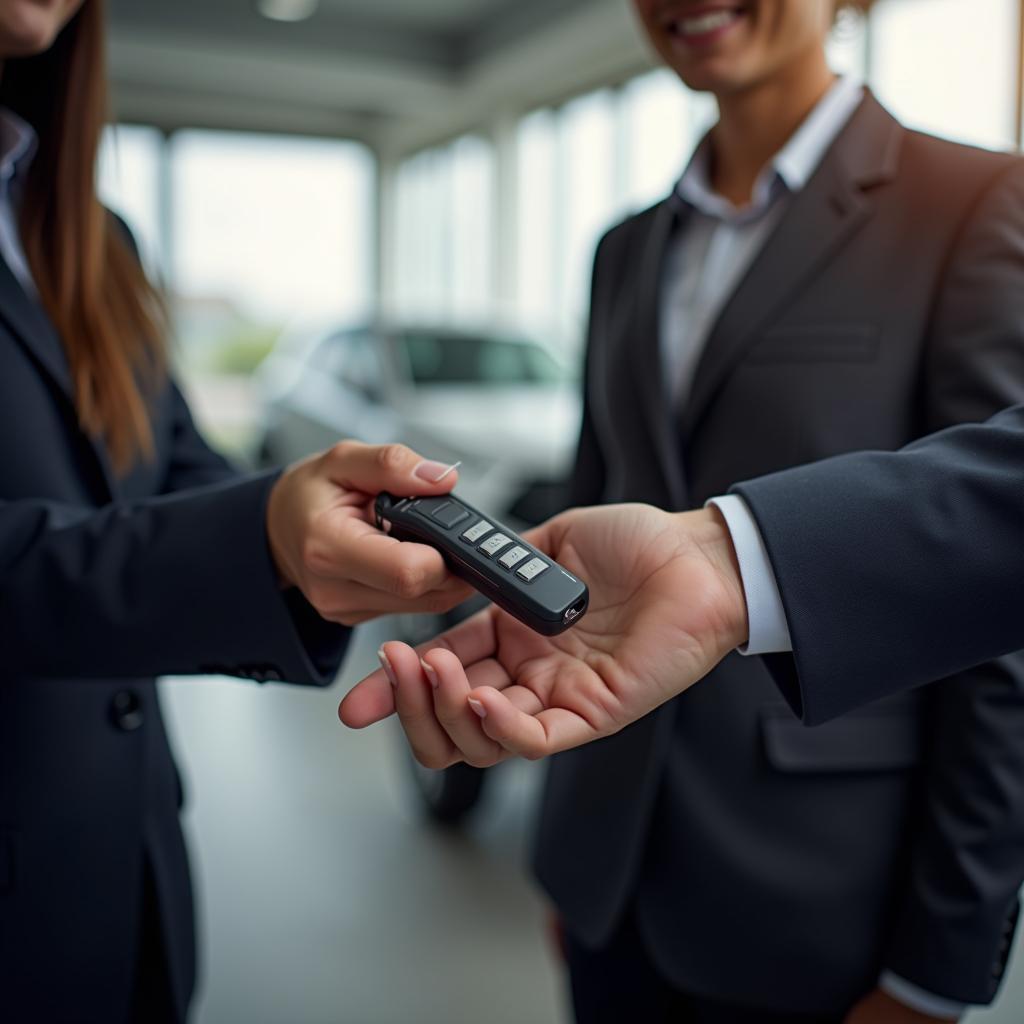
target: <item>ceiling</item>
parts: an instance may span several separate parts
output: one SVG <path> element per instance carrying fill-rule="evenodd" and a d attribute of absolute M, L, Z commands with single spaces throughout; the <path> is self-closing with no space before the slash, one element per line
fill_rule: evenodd
<path fill-rule="evenodd" d="M 110 62 L 116 117 L 155 124 L 167 130 L 191 126 L 328 134 L 360 138 L 385 153 L 398 153 L 638 71 L 648 63 L 625 0 L 321 0 L 315 15 L 303 22 L 274 22 L 259 14 L 254 0 L 109 0 Z"/>

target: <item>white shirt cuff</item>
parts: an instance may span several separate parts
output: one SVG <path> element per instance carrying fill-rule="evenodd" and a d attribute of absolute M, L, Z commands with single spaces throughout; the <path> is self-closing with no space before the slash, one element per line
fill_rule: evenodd
<path fill-rule="evenodd" d="M 879 987 L 891 997 L 916 1012 L 943 1019 L 958 1020 L 968 1011 L 969 1006 L 931 993 L 909 982 L 890 971 L 884 971 L 880 978 Z"/>
<path fill-rule="evenodd" d="M 738 559 L 749 619 L 749 638 L 746 644 L 737 649 L 744 655 L 754 655 L 792 651 L 792 643 L 787 621 L 775 575 L 759 529 L 747 504 L 740 496 L 731 494 L 710 499 L 706 504 L 715 506 L 725 519 Z"/>

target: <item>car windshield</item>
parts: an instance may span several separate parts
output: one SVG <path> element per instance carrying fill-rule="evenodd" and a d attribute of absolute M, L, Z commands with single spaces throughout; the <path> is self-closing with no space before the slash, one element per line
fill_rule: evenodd
<path fill-rule="evenodd" d="M 553 384 L 564 379 L 565 373 L 558 363 L 540 345 L 520 340 L 465 334 L 445 334 L 440 332 L 406 331 L 395 339 L 415 385 L 473 384 L 479 387 L 526 384 Z"/>

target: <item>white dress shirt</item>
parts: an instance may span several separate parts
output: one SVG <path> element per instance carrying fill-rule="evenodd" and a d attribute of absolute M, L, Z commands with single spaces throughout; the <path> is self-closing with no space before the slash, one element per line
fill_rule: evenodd
<path fill-rule="evenodd" d="M 863 98 L 863 86 L 850 76 L 838 78 L 757 179 L 750 204 L 739 209 L 714 191 L 710 179 L 710 142 L 707 138 L 696 151 L 675 190 L 687 209 L 681 227 L 666 253 L 660 296 L 660 353 L 670 400 L 676 409 L 685 403 L 709 334 L 732 293 L 787 210 L 793 196 L 804 187 Z M 768 564 L 760 534 L 744 502 L 735 495 L 713 500 L 727 520 L 738 555 L 749 607 L 750 639 L 740 652 L 754 654 L 792 650 L 788 627 L 773 572 L 754 571 Z"/>
<path fill-rule="evenodd" d="M 666 254 L 660 296 L 660 350 L 668 394 L 675 408 L 685 403 L 708 337 L 723 308 L 789 206 L 793 196 L 804 187 L 863 98 L 863 86 L 851 77 L 840 77 L 758 177 L 749 205 L 739 208 L 713 191 L 709 173 L 710 147 L 708 139 L 697 149 L 675 191 L 687 208 L 682 227 Z M 748 611 L 749 639 L 739 652 L 748 655 L 792 651 L 792 642 L 778 584 L 757 524 L 744 500 L 735 494 L 710 499 L 725 519 L 736 550 Z M 879 980 L 879 986 L 894 998 L 919 1012 L 942 1018 L 959 1018 L 968 1007 L 928 992 L 886 970 Z"/>
<path fill-rule="evenodd" d="M 0 106 L 0 255 L 24 289 L 34 298 L 36 290 L 21 243 L 17 220 L 17 208 L 26 173 L 37 148 L 37 137 L 32 127 L 12 111 Z"/>
<path fill-rule="evenodd" d="M 750 204 L 739 208 L 713 190 L 710 180 L 710 141 L 706 138 L 695 152 L 675 190 L 686 209 L 681 228 L 666 253 L 661 288 L 661 354 L 670 396 L 677 407 L 685 401 L 708 336 L 731 294 L 786 211 L 794 194 L 802 189 L 862 99 L 863 86 L 853 78 L 839 78 L 756 180 Z"/>

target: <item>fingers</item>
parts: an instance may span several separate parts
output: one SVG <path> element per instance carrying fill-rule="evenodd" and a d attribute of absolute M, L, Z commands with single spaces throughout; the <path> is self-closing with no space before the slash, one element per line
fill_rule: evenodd
<path fill-rule="evenodd" d="M 498 662 L 491 660 L 480 662 L 470 668 L 468 674 L 455 654 L 443 649 L 434 649 L 424 655 L 422 661 L 424 672 L 433 690 L 433 711 L 450 747 L 454 746 L 463 760 L 476 767 L 488 767 L 503 759 L 505 753 L 501 746 L 485 734 L 479 719 L 466 700 L 474 684 L 480 686 L 486 679 L 489 685 L 508 685 L 508 675 Z"/>
<path fill-rule="evenodd" d="M 342 723 L 351 729 L 361 729 L 381 721 L 394 713 L 395 709 L 394 687 L 383 667 L 360 680 L 339 704 L 338 713 Z"/>
<path fill-rule="evenodd" d="M 399 541 L 381 533 L 341 509 L 324 521 L 307 543 L 306 566 L 310 572 L 327 580 L 351 580 L 376 590 L 405 599 L 417 598 L 444 585 L 450 577 L 440 552 L 426 545 Z"/>
<path fill-rule="evenodd" d="M 448 465 L 425 459 L 403 444 L 373 446 L 347 440 L 334 445 L 324 456 L 328 471 L 333 481 L 348 490 L 372 494 L 387 491 L 400 495 L 420 495 L 443 494 L 453 489 L 458 479 L 457 471 Z"/>
<path fill-rule="evenodd" d="M 467 703 L 480 719 L 483 731 L 507 752 L 533 761 L 582 744 L 597 737 L 597 731 L 581 716 L 562 707 L 532 712 L 517 706 L 520 701 L 511 699 L 507 693 L 487 687 L 474 689 L 467 697 Z"/>
<path fill-rule="evenodd" d="M 561 513 L 529 530 L 522 535 L 528 542 L 547 554 L 555 557 L 566 533 L 573 523 L 579 519 L 580 510 L 572 509 Z"/>
<path fill-rule="evenodd" d="M 452 609 L 472 595 L 472 589 L 458 580 L 447 583 L 416 598 L 401 598 L 364 585 L 350 582 L 334 585 L 327 581 L 317 588 L 319 603 L 316 610 L 325 619 L 351 627 L 389 613 L 440 615 Z"/>
<path fill-rule="evenodd" d="M 493 609 L 487 608 L 434 639 L 415 649 L 416 660 L 432 648 L 442 647 L 453 652 L 467 666 L 491 657 L 496 647 Z M 362 679 L 344 699 L 339 707 L 339 716 L 344 724 L 352 728 L 364 728 L 393 714 L 395 709 L 394 690 L 383 668 Z M 397 646 L 388 642 L 381 647 L 385 654 Z"/>
<path fill-rule="evenodd" d="M 402 643 L 389 642 L 381 648 L 382 669 L 366 679 L 342 702 L 339 713 L 343 723 L 357 728 L 396 711 L 413 754 L 427 768 L 441 769 L 461 759 L 477 767 L 490 767 L 509 755 L 499 743 L 487 735 L 467 699 L 473 687 L 507 686 L 511 681 L 499 662 L 489 659 L 476 663 L 467 670 L 451 651 L 437 647 L 422 654 Z"/>
<path fill-rule="evenodd" d="M 394 682 L 395 708 L 413 754 L 420 763 L 429 768 L 441 769 L 461 759 L 460 753 L 438 719 L 435 711 L 432 681 L 428 682 L 417 652 L 407 645 L 398 643 L 388 643 L 383 649 Z M 467 683 L 464 691 L 470 690 Z"/>
<path fill-rule="evenodd" d="M 420 645 L 418 651 L 422 654 L 429 650 L 440 647 L 452 652 L 464 666 L 469 666 L 492 657 L 497 649 L 496 616 L 502 614 L 493 606 L 488 606 L 432 640 Z"/>

